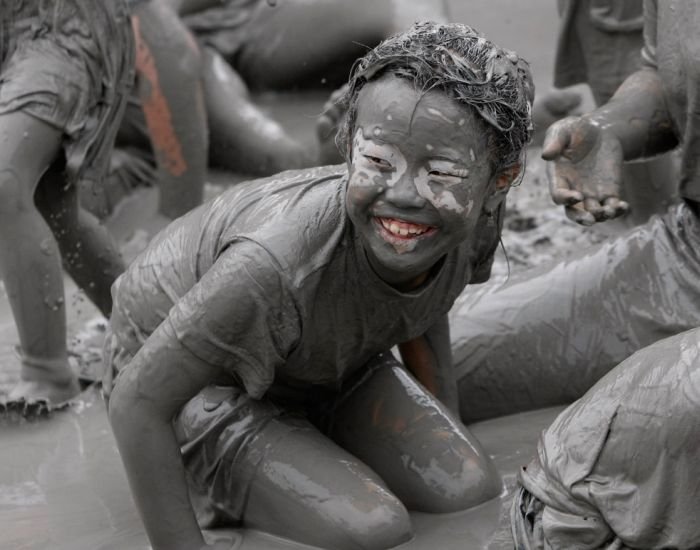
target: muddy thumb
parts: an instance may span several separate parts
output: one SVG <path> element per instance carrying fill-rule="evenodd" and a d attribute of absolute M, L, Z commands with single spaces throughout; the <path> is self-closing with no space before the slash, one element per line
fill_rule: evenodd
<path fill-rule="evenodd" d="M 541 158 L 549 161 L 557 159 L 562 153 L 566 145 L 566 143 L 562 136 L 550 128 L 546 134 L 541 153 Z"/>

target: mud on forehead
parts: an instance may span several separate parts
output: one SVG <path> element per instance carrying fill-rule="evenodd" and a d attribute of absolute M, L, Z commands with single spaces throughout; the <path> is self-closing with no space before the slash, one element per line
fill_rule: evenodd
<path fill-rule="evenodd" d="M 470 154 L 468 160 L 473 160 L 488 152 L 487 126 L 470 106 L 458 103 L 439 89 L 424 91 L 415 89 L 411 81 L 389 74 L 367 83 L 358 94 L 357 111 L 353 136 L 361 126 L 366 132 L 371 131 L 371 137 L 381 141 L 383 131 L 411 134 L 416 117 L 421 117 L 424 125 L 433 126 L 434 132 L 425 135 L 426 141 L 424 146 L 429 153 L 437 147 L 455 147 L 467 142 L 474 154 Z"/>

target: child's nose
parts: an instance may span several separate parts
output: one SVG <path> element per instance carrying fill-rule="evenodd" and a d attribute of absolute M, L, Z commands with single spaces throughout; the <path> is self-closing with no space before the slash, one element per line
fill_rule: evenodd
<path fill-rule="evenodd" d="M 418 192 L 415 184 L 414 179 L 411 175 L 407 174 L 397 180 L 393 186 L 387 187 L 385 194 L 385 200 L 398 208 L 420 208 L 424 206 L 426 201 Z"/>

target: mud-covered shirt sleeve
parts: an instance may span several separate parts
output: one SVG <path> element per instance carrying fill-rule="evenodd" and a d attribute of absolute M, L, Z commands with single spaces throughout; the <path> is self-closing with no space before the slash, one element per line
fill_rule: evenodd
<path fill-rule="evenodd" d="M 262 246 L 250 241 L 240 241 L 229 246 L 201 278 L 172 308 L 167 320 L 171 325 L 177 338 L 184 347 L 203 361 L 222 368 L 242 385 L 251 396 L 260 399 L 274 379 L 276 369 L 281 366 L 299 338 L 300 324 L 293 296 L 284 273 L 271 255 Z"/>

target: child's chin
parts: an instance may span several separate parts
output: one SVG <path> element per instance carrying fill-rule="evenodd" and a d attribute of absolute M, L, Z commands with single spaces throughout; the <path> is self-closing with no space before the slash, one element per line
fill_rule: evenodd
<path fill-rule="evenodd" d="M 433 264 L 426 265 L 430 263 L 409 252 L 402 253 L 394 252 L 391 257 L 383 256 L 378 262 L 382 272 L 388 276 L 393 280 L 401 280 L 405 281 L 413 279 L 430 270 Z"/>

